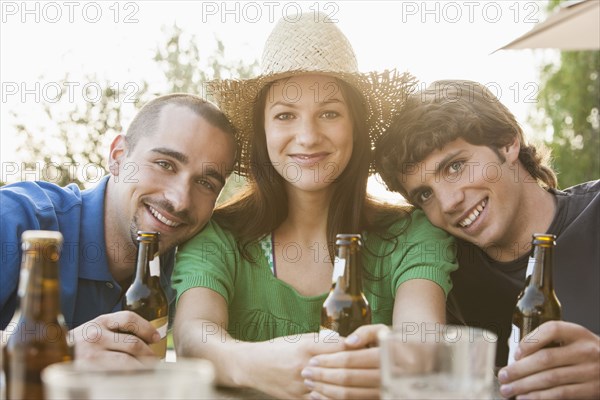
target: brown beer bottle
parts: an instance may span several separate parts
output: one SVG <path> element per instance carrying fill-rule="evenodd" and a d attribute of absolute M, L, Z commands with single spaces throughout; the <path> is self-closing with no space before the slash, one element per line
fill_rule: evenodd
<path fill-rule="evenodd" d="M 6 378 L 6 399 L 44 399 L 44 393 L 40 372 L 50 364 L 73 359 L 73 348 L 67 343 L 67 331 L 61 311 L 60 300 L 59 261 L 63 238 L 60 232 L 50 231 L 25 231 L 22 235 L 22 246 L 23 256 L 21 268 L 28 273 L 21 273 L 21 279 L 26 279 L 26 282 L 20 282 L 20 295 L 21 314 L 14 326 L 5 328 L 11 333 L 3 352 L 3 361 Z"/>
<path fill-rule="evenodd" d="M 347 336 L 360 326 L 371 324 L 371 309 L 362 291 L 362 282 L 361 277 L 362 273 L 360 251 L 362 246 L 361 235 L 357 234 L 337 234 L 336 240 L 337 255 L 335 259 L 331 291 L 323 304 L 321 315 L 321 324 L 323 328 L 338 332 L 343 337 Z"/>
<path fill-rule="evenodd" d="M 166 295 L 160 284 L 160 259 L 158 255 L 158 250 L 159 232 L 154 232 L 138 231 L 137 235 L 137 240 L 139 243 L 136 266 L 136 274 L 134 280 L 124 296 L 123 303 L 123 309 L 133 311 L 152 323 L 161 336 L 161 341 L 149 345 L 159 358 L 165 358 L 167 341 L 168 311 L 168 303 Z"/>
<path fill-rule="evenodd" d="M 532 250 L 527 269 L 525 287 L 518 297 L 513 316 L 513 328 L 511 337 L 509 341 L 509 363 L 514 362 L 514 353 L 520 341 L 527 335 L 536 329 L 544 322 L 561 319 L 561 306 L 554 291 L 552 275 L 553 263 L 553 252 L 556 236 L 551 234 L 533 234 Z"/>

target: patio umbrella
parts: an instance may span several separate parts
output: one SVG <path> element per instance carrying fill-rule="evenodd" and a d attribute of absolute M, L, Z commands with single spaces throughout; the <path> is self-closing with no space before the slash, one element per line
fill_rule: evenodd
<path fill-rule="evenodd" d="M 584 0 L 561 8 L 542 22 L 537 24 L 533 29 L 500 49 L 550 48 L 555 48 L 563 50 L 600 50 L 600 0 Z"/>

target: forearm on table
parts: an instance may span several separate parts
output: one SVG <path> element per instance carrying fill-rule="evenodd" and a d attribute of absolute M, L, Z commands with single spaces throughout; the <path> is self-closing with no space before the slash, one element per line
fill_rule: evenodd
<path fill-rule="evenodd" d="M 239 341 L 230 336 L 226 329 L 218 324 L 207 320 L 197 319 L 193 319 L 179 322 L 175 335 L 175 346 L 178 357 L 197 357 L 206 359 L 212 362 L 216 371 L 217 382 L 221 385 L 228 386 L 247 386 L 247 372 L 250 368 L 244 367 L 254 344 Z"/>

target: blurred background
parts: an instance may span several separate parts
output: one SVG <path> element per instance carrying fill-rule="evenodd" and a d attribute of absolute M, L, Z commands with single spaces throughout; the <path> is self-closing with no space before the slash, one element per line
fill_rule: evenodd
<path fill-rule="evenodd" d="M 217 78 L 243 78 L 256 75 L 264 41 L 279 18 L 293 19 L 296 14 L 322 12 L 344 32 L 354 47 L 361 71 L 396 69 L 413 73 L 422 89 L 438 79 L 468 79 L 482 82 L 515 114 L 529 139 L 552 147 L 560 188 L 600 177 L 600 51 L 562 51 L 555 49 L 497 50 L 530 30 L 558 7 L 574 2 L 554 0 L 546 1 L 309 1 L 291 2 L 265 1 L 125 1 L 93 2 L 1 1 L 0 78 L 1 83 L 0 124 L 1 184 L 24 180 L 46 180 L 62 185 L 73 182 L 83 187 L 92 185 L 104 175 L 109 145 L 114 136 L 124 132 L 138 109 L 155 96 L 175 92 L 191 92 L 206 97 L 204 81 Z M 369 192 L 384 201 L 397 202 L 402 198 L 386 191 L 375 175 L 370 181 Z M 227 198 L 245 183 L 239 176 L 232 176 L 221 199 Z"/>

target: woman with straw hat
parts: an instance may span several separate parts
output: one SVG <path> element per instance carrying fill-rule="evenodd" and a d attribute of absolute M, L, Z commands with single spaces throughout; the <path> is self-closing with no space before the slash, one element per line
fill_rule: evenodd
<path fill-rule="evenodd" d="M 220 384 L 253 387 L 274 396 L 284 398 L 312 396 L 368 398 L 379 396 L 378 348 L 367 348 L 383 325 L 445 321 L 445 296 L 452 286 L 448 275 L 456 268 L 450 236 L 430 225 L 422 212 L 378 204 L 366 195 L 367 178 L 372 167 L 371 148 L 393 114 L 400 109 L 413 80 L 395 72 L 359 74 L 355 56 L 347 39 L 333 23 L 324 22 L 322 14 L 309 14 L 279 22 L 266 42 L 260 77 L 242 81 L 224 81 L 215 83 L 217 101 L 236 127 L 241 145 L 240 172 L 249 177 L 249 187 L 241 195 L 216 210 L 213 219 L 201 233 L 180 248 L 173 281 L 179 297 L 175 325 L 175 338 L 178 355 L 205 357 L 214 363 Z M 363 233 L 365 237 L 363 255 L 363 287 L 372 309 L 374 326 L 362 327 L 344 341 L 325 342 L 309 332 L 319 331 L 320 309 L 330 287 L 332 272 L 332 246 L 336 233 Z"/>

